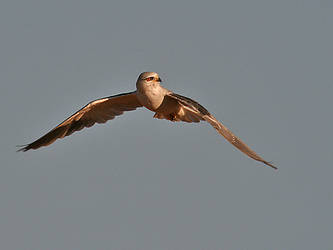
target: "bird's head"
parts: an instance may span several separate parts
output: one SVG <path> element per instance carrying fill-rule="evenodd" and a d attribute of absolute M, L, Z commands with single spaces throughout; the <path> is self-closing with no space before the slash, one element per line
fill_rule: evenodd
<path fill-rule="evenodd" d="M 138 78 L 138 83 L 139 81 L 148 84 L 146 83 L 151 83 L 158 82 L 158 83 L 162 82 L 161 78 L 159 76 L 156 72 L 144 72 L 140 74 Z"/>

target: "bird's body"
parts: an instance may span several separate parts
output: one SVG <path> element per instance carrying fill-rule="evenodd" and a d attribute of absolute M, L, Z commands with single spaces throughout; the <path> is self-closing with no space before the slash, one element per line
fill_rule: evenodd
<path fill-rule="evenodd" d="M 159 79 L 158 74 L 154 75 L 153 72 L 145 72 L 140 75 L 138 80 L 136 85 L 137 89 L 136 91 L 137 97 L 140 103 L 147 108 L 152 111 L 156 111 L 159 108 L 163 101 L 164 97 L 169 91 L 161 86 L 159 82 L 159 80 L 152 80 L 148 82 L 143 81 L 147 77 L 154 77 L 154 79 Z"/>
<path fill-rule="evenodd" d="M 137 90 L 133 92 L 126 93 L 99 99 L 91 102 L 42 137 L 31 143 L 22 147 L 19 151 L 25 151 L 38 148 L 53 143 L 56 139 L 65 137 L 85 127 L 89 127 L 96 123 L 104 123 L 108 120 L 110 120 L 126 111 L 134 110 L 143 106 L 155 113 L 153 118 L 164 119 L 174 121 L 195 122 L 206 121 L 211 124 L 214 128 L 232 144 L 248 156 L 269 166 L 276 169 L 272 164 L 266 161 L 258 155 L 213 116 L 202 106 L 192 99 L 176 94 L 160 85 L 161 80 L 156 72 L 142 72 L 139 77 L 136 84 Z"/>

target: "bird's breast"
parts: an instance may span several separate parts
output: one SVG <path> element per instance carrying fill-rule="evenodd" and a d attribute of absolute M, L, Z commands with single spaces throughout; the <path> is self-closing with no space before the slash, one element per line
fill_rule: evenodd
<path fill-rule="evenodd" d="M 159 108 L 163 101 L 165 94 L 165 93 L 164 89 L 160 87 L 148 86 L 137 91 L 137 97 L 141 104 L 147 108 L 153 111 L 155 111 Z"/>

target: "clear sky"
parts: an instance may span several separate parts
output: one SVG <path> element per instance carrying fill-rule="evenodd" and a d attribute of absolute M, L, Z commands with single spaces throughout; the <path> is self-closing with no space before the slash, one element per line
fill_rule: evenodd
<path fill-rule="evenodd" d="M 12 250 L 23 249 L 43 250 L 48 249 L 232 249 L 256 250 L 277 249 L 333 249 L 333 244 L 333 163 L 332 134 L 333 80 L 333 6 L 330 1 L 292 0 L 271 1 L 263 0 L 211 1 L 174 0 L 154 1 L 101 1 L 73 0 L 67 1 L 1 0 L 0 5 L 0 105 L 1 123 L 0 158 L 0 249 Z M 152 118 L 153 113 L 144 109 L 127 113 L 105 124 L 80 131 L 45 148 L 32 152 L 16 153 L 16 145 L 28 143 L 38 138 L 91 100 L 134 90 L 137 77 L 143 71 L 159 72 L 165 87 L 199 102 L 268 161 L 272 161 L 280 168 L 277 172 L 247 157 L 233 147 L 206 123 L 194 124 L 176 123 Z"/>

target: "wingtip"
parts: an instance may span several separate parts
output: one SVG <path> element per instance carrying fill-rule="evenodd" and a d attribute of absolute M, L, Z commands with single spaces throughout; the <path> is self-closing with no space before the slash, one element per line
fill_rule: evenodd
<path fill-rule="evenodd" d="M 18 152 L 25 152 L 29 150 L 30 148 L 29 149 L 29 144 L 25 144 L 27 145 L 17 145 L 15 146 L 20 148 L 19 149 L 15 151 Z"/>
<path fill-rule="evenodd" d="M 271 163 L 273 162 L 268 162 L 264 161 L 263 163 L 269 166 L 275 170 L 276 171 L 279 169 Z"/>

